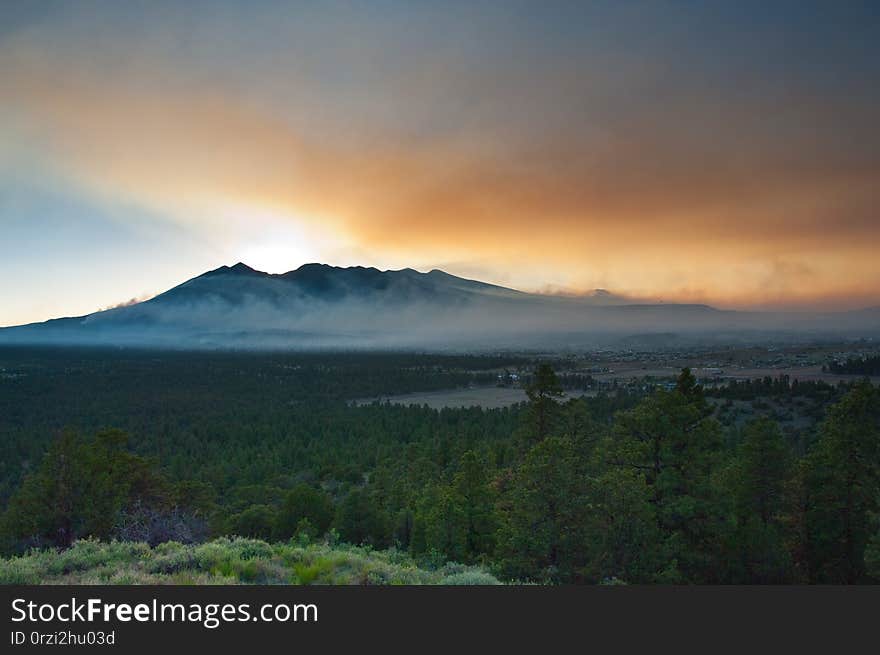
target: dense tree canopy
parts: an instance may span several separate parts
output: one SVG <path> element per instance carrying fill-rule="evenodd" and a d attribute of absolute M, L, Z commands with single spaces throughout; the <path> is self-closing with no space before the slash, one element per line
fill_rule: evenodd
<path fill-rule="evenodd" d="M 122 354 L 112 364 L 86 353 L 26 360 L 3 384 L 1 487 L 0 545 L 7 554 L 35 546 L 68 546 L 78 538 L 196 541 L 223 534 L 298 542 L 326 539 L 404 550 L 428 567 L 450 560 L 488 565 L 502 578 L 554 583 L 767 583 L 880 582 L 880 392 L 868 383 L 837 387 L 769 380 L 704 391 L 687 369 L 667 388 L 645 384 L 566 400 L 560 377 L 546 361 L 524 373 L 529 403 L 496 409 L 442 409 L 352 400 L 384 397 L 396 391 L 507 381 L 515 360 L 424 356 L 287 356 Z M 804 407 L 804 416 L 822 419 L 792 430 L 760 406 L 784 401 Z M 753 410 L 744 420 L 724 410 L 731 402 L 750 402 Z"/>

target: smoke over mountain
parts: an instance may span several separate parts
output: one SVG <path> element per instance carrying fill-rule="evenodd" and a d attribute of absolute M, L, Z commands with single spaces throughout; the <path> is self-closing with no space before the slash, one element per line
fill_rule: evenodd
<path fill-rule="evenodd" d="M 241 263 L 209 271 L 146 301 L 127 304 L 80 317 L 59 319 L 0 330 L 0 343 L 106 345 L 187 348 L 492 350 L 512 348 L 545 349 L 578 348 L 618 342 L 632 335 L 654 335 L 654 342 L 672 339 L 727 341 L 813 336 L 871 336 L 880 334 L 880 309 L 832 314 L 767 313 L 724 311 L 702 304 L 635 304 L 601 289 L 587 296 L 533 294 L 454 276 L 436 269 L 425 274 L 411 269 L 388 271 L 359 267 L 341 268 L 311 263 L 284 274 L 264 274 Z"/>

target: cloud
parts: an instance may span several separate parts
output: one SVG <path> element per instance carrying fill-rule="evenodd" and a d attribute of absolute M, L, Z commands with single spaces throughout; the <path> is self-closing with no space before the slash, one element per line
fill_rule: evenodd
<path fill-rule="evenodd" d="M 131 306 L 150 299 L 155 294 L 147 294 L 137 297 L 133 297 L 127 300 L 116 303 L 99 309 L 98 311 L 103 311 Z"/>
<path fill-rule="evenodd" d="M 268 227 L 266 216 L 290 221 L 312 234 L 333 235 L 322 255 L 332 254 L 335 242 L 371 253 L 380 262 L 488 261 L 489 277 L 534 289 L 548 284 L 580 291 L 600 286 L 634 296 L 711 301 L 735 305 L 877 300 L 880 275 L 874 256 L 880 171 L 872 92 L 818 96 L 810 80 L 752 77 L 750 87 L 739 87 L 729 68 L 663 69 L 677 62 L 627 56 L 609 47 L 580 52 L 567 42 L 543 49 L 499 39 L 485 52 L 474 44 L 474 34 L 455 32 L 449 40 L 466 47 L 418 48 L 414 34 L 392 34 L 384 44 L 367 37 L 389 36 L 375 24 L 316 27 L 329 44 L 282 19 L 279 27 L 261 26 L 273 40 L 254 55 L 229 26 L 208 21 L 194 47 L 179 28 L 162 37 L 149 27 L 133 39 L 108 28 L 95 33 L 81 21 L 66 29 L 42 24 L 2 45 L 0 98 L 39 152 L 90 195 L 137 203 L 231 243 Z M 229 37 L 229 53 L 217 45 Z"/>

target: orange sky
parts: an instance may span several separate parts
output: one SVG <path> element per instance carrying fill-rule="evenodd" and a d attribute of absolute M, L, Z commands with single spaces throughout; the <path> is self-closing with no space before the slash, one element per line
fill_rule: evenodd
<path fill-rule="evenodd" d="M 539 24 L 522 43 L 517 16 L 478 15 L 467 30 L 449 17 L 410 15 L 397 6 L 414 34 L 367 16 L 324 18 L 305 25 L 286 11 L 236 24 L 234 7 L 196 24 L 185 10 L 166 8 L 136 20 L 111 14 L 99 23 L 71 15 L 41 17 L 0 38 L 1 170 L 75 195 L 121 224 L 138 221 L 139 238 L 173 229 L 186 235 L 190 257 L 151 278 L 142 276 L 93 296 L 78 289 L 76 307 L 105 306 L 143 292 L 158 293 L 174 276 L 199 273 L 198 266 L 243 261 L 276 273 L 310 261 L 444 270 L 526 289 L 580 291 L 601 287 L 638 297 L 708 302 L 725 307 L 799 306 L 856 307 L 880 303 L 880 266 L 877 261 L 880 173 L 876 89 L 864 86 L 873 70 L 849 51 L 839 55 L 851 75 L 837 78 L 805 39 L 797 68 L 790 68 L 775 44 L 736 56 L 718 54 L 700 40 L 678 42 L 678 23 L 667 25 L 668 39 L 625 48 L 610 37 L 554 31 L 549 46 Z M 616 14 L 607 20 L 634 40 L 645 33 L 643 24 Z M 43 317 L 23 301 L 1 323 Z M 737 43 L 736 36 L 721 31 L 719 45 Z"/>

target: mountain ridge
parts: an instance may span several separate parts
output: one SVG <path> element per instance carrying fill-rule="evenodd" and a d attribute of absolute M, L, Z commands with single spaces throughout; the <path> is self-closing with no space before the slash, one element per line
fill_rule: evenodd
<path fill-rule="evenodd" d="M 387 270 L 360 266 L 342 267 L 310 262 L 285 273 L 271 274 L 239 262 L 204 272 L 145 301 L 82 315 L 0 329 L 0 343 L 93 344 L 141 346 L 267 348 L 456 348 L 461 349 L 586 347 L 632 334 L 681 334 L 702 338 L 720 338 L 720 334 L 814 332 L 868 328 L 880 331 L 880 317 L 871 312 L 827 315 L 800 315 L 720 310 L 710 305 L 631 301 L 603 290 L 580 296 L 531 293 L 453 275 L 439 269 L 423 272 L 410 268 Z"/>

